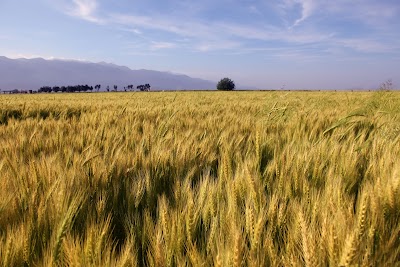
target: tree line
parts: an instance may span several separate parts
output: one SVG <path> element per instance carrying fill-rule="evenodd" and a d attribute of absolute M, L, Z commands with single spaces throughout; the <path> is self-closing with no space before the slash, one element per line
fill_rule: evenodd
<path fill-rule="evenodd" d="M 43 86 L 37 90 L 38 93 L 65 92 L 89 92 L 87 91 L 93 92 L 94 89 L 96 92 L 100 92 L 101 87 L 100 83 L 94 86 L 85 85 L 65 86 L 52 86 L 54 87 L 47 86 Z M 150 91 L 151 87 L 150 84 L 145 84 L 143 85 L 138 85 L 135 89 L 142 91 Z M 108 85 L 106 88 L 107 92 L 111 91 L 116 92 L 118 91 L 118 86 L 114 85 L 112 91 Z M 123 88 L 125 92 L 129 90 L 130 91 L 134 90 L 134 86 L 132 85 L 128 85 Z"/>

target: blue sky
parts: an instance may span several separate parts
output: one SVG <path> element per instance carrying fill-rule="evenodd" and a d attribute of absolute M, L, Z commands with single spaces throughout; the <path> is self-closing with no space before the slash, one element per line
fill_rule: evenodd
<path fill-rule="evenodd" d="M 238 84 L 267 89 L 278 89 L 284 87 L 288 89 L 334 89 L 373 88 L 391 78 L 397 88 L 400 83 L 400 0 L 205 0 L 34 0 L 0 0 L 0 55 L 15 58 L 31 58 L 36 57 L 81 60 L 96 62 L 104 61 L 127 66 L 133 69 L 149 69 L 174 72 L 216 81 L 226 76 L 231 78 Z"/>

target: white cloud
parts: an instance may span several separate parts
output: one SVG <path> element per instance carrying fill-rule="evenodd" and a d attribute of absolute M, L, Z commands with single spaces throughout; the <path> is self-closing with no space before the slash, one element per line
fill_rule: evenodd
<path fill-rule="evenodd" d="M 224 50 L 237 49 L 241 47 L 243 43 L 239 42 L 231 41 L 225 40 L 227 41 L 223 41 L 219 40 L 221 41 L 209 41 L 203 42 L 199 44 L 196 44 L 194 48 L 198 51 L 205 52 L 217 50 Z"/>
<path fill-rule="evenodd" d="M 381 53 L 389 52 L 393 51 L 397 51 L 399 47 L 399 45 L 390 45 L 377 41 L 378 40 L 363 38 L 354 39 L 349 38 L 351 39 L 338 39 L 337 38 L 336 43 L 344 47 L 347 47 L 361 52 L 370 53 L 370 52 Z"/>
<path fill-rule="evenodd" d="M 335 1 L 330 1 L 325 3 L 323 7 L 328 16 L 337 16 L 343 19 L 348 19 L 358 21 L 368 26 L 371 26 L 375 28 L 383 29 L 383 30 L 392 28 L 393 26 L 398 27 L 392 24 L 390 20 L 397 19 L 400 14 L 400 6 L 396 3 L 388 1 L 360 0 L 349 1 L 345 0 L 337 0 Z"/>
<path fill-rule="evenodd" d="M 314 0 L 298 0 L 298 1 L 302 8 L 301 17 L 295 21 L 294 25 L 292 26 L 296 26 L 298 25 L 302 22 L 304 21 L 312 15 L 316 7 L 316 4 Z"/>
<path fill-rule="evenodd" d="M 150 48 L 154 50 L 165 49 L 169 49 L 177 47 L 177 44 L 170 42 L 160 42 L 152 41 L 151 44 Z"/>
<path fill-rule="evenodd" d="M 346 0 L 329 1 L 305 0 L 282 0 L 274 7 L 282 11 L 281 15 L 283 19 L 292 17 L 289 27 L 284 27 L 278 23 L 272 24 L 266 24 L 256 20 L 245 22 L 233 22 L 219 20 L 207 21 L 198 15 L 192 14 L 189 20 L 187 16 L 154 14 L 150 16 L 119 12 L 107 12 L 101 10 L 97 0 L 71 0 L 74 6 L 68 10 L 68 14 L 89 21 L 114 27 L 119 30 L 135 33 L 141 40 L 140 49 L 152 51 L 163 49 L 180 48 L 205 52 L 215 50 L 235 50 L 248 51 L 259 46 L 252 44 L 256 42 L 262 42 L 266 45 L 271 42 L 282 42 L 287 46 L 295 46 L 301 44 L 311 45 L 316 43 L 330 47 L 345 47 L 364 52 L 374 52 L 387 51 L 391 49 L 380 36 L 384 30 L 376 33 L 376 36 L 368 36 L 354 32 L 355 36 L 351 39 L 342 38 L 340 28 L 331 28 L 327 30 L 316 23 L 315 17 L 322 16 L 351 19 L 361 20 L 365 23 L 378 23 L 376 18 L 381 14 L 386 19 L 390 19 L 397 15 L 399 8 L 393 8 L 389 5 L 385 5 L 369 0 L 355 0 L 350 3 Z M 169 40 L 165 41 L 159 41 L 159 35 L 156 31 L 170 34 Z M 261 12 L 256 5 L 249 5 L 247 11 L 255 13 Z M 192 11 L 197 9 L 190 6 L 188 1 L 179 6 L 187 6 Z M 172 40 L 185 39 L 185 42 L 169 41 Z M 292 18 L 296 13 L 298 18 Z M 185 10 L 180 10 L 183 15 Z"/>
<path fill-rule="evenodd" d="M 172 33 L 179 36 L 186 37 L 196 37 L 198 36 L 203 37 L 211 35 L 216 36 L 215 32 L 213 33 L 212 26 L 206 23 L 202 23 L 194 20 L 190 22 L 186 21 L 182 21 L 178 18 L 174 17 L 164 17 L 160 16 L 154 17 L 138 15 L 130 15 L 115 13 L 108 15 L 108 22 L 121 25 L 125 27 L 129 27 L 132 29 L 143 28 L 155 30 L 160 30 L 166 32 Z"/>
<path fill-rule="evenodd" d="M 255 27 L 244 26 L 235 24 L 220 24 L 221 31 L 223 31 L 235 36 L 242 38 L 266 41 L 283 41 L 288 43 L 297 44 L 302 44 L 319 42 L 328 41 L 333 37 L 333 33 L 322 33 L 315 31 L 310 32 L 302 31 L 289 30 L 278 27 L 273 26 Z"/>
<path fill-rule="evenodd" d="M 183 22 L 176 18 L 160 17 L 155 18 L 151 17 L 119 14 L 110 14 L 108 21 L 121 25 L 131 31 L 136 32 L 137 28 L 141 28 L 165 31 L 196 42 L 201 42 L 202 44 L 196 47 L 203 47 L 199 50 L 208 51 L 214 47 L 220 49 L 224 47 L 228 49 L 239 47 L 237 37 L 243 41 L 252 39 L 257 40 L 269 41 L 271 40 L 295 43 L 310 43 L 323 41 L 329 39 L 332 35 L 331 33 L 305 32 L 300 32 L 284 29 L 274 26 L 254 26 L 231 23 L 210 22 L 204 23 L 198 20 L 194 20 L 190 22 Z M 224 44 L 218 46 L 218 41 Z"/>
<path fill-rule="evenodd" d="M 281 15 L 282 15 L 284 20 L 286 20 L 285 17 L 291 15 L 298 8 L 300 8 L 300 18 L 296 19 L 294 22 L 290 22 L 290 24 L 289 28 L 293 28 L 293 27 L 297 26 L 307 19 L 313 15 L 317 8 L 317 1 L 315 0 L 282 0 L 280 4 L 277 5 L 280 9 Z"/>
<path fill-rule="evenodd" d="M 111 14 L 108 20 L 120 25 L 125 28 L 129 28 L 133 31 L 138 28 L 157 30 L 171 33 L 185 39 L 185 45 L 179 44 L 179 46 L 188 48 L 192 47 L 195 50 L 206 52 L 216 50 L 224 50 L 241 49 L 245 47 L 245 43 L 250 40 L 267 41 L 283 41 L 288 43 L 297 44 L 320 42 L 329 40 L 333 35 L 329 33 L 308 32 L 299 32 L 292 30 L 288 30 L 273 26 L 263 26 L 255 27 L 232 23 L 221 23 L 217 22 L 206 24 L 199 21 L 193 21 L 184 23 L 175 18 L 159 17 L 155 18 L 144 16 L 138 16 L 118 14 Z M 152 41 L 149 47 L 153 49 L 173 48 L 178 46 L 178 44 L 167 43 L 163 42 L 159 43 Z"/>
<path fill-rule="evenodd" d="M 94 0 L 73 0 L 74 4 L 75 2 L 77 14 L 81 15 L 82 16 L 91 16 L 94 11 L 96 10 L 97 6 L 97 2 Z"/>
<path fill-rule="evenodd" d="M 144 33 L 138 29 L 134 28 L 135 29 L 131 29 L 127 30 L 130 31 L 138 35 L 140 35 Z"/>
<path fill-rule="evenodd" d="M 39 58 L 47 60 L 57 60 L 70 61 L 89 62 L 87 59 L 77 58 L 68 58 L 51 56 L 47 55 L 33 54 L 12 53 L 7 53 L 3 56 L 5 56 L 11 59 L 39 59 Z"/>
<path fill-rule="evenodd" d="M 78 17 L 85 20 L 96 23 L 103 23 L 103 20 L 96 16 L 95 13 L 98 7 L 98 3 L 97 0 L 72 0 L 73 4 L 73 7 L 69 8 L 70 9 L 66 13 L 72 16 Z"/>
<path fill-rule="evenodd" d="M 29 54 L 13 53 L 9 53 L 11 54 L 6 54 L 5 56 L 12 59 L 28 59 L 41 58 L 49 60 L 54 59 L 54 57 L 52 56 L 48 56 L 33 54 Z"/>

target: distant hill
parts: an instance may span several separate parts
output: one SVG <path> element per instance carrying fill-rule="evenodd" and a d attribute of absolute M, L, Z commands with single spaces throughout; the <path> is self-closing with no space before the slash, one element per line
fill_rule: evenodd
<path fill-rule="evenodd" d="M 84 62 L 80 61 L 56 60 L 46 60 L 41 58 L 29 59 L 11 59 L 0 56 L 0 89 L 5 90 L 21 89 L 22 90 L 36 90 L 43 86 L 61 86 L 87 84 L 93 86 L 97 84 L 101 84 L 101 90 L 104 91 L 108 85 L 111 90 L 115 84 L 120 92 L 126 86 L 132 84 L 136 90 L 137 85 L 149 83 L 153 90 L 188 90 L 215 89 L 217 83 L 184 75 L 150 70 L 132 70 L 126 67 L 103 62 L 97 63 Z"/>

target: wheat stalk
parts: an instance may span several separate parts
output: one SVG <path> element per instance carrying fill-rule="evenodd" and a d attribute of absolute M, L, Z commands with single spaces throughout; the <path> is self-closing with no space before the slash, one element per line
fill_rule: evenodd
<path fill-rule="evenodd" d="M 70 228 L 74 218 L 79 209 L 84 198 L 83 193 L 78 193 L 78 194 L 71 202 L 66 213 L 65 213 L 63 218 L 58 227 L 56 232 L 54 244 L 53 249 L 53 262 L 55 263 L 59 263 L 61 259 L 61 250 L 62 242 L 69 229 Z"/>
<path fill-rule="evenodd" d="M 357 225 L 353 232 L 351 233 L 349 238 L 348 238 L 343 251 L 340 263 L 341 266 L 349 266 L 353 261 L 356 256 L 356 253 L 359 248 L 360 243 L 362 236 L 364 233 L 366 224 L 365 220 L 367 204 L 367 199 L 364 199 L 361 204 L 360 212 L 359 212 Z"/>
<path fill-rule="evenodd" d="M 238 231 L 236 231 L 234 243 L 233 258 L 233 265 L 234 267 L 238 267 L 242 266 L 243 254 L 242 249 L 243 251 L 243 246 L 242 242 L 241 233 Z"/>
<path fill-rule="evenodd" d="M 301 230 L 302 240 L 302 248 L 305 262 L 306 266 L 317 266 L 317 259 L 314 253 L 315 253 L 315 248 L 312 242 L 309 237 L 309 232 L 310 232 L 308 228 L 302 211 L 299 211 L 299 221 Z"/>
<path fill-rule="evenodd" d="M 12 264 L 12 248 L 13 238 L 12 236 L 8 238 L 5 245 L 5 252 L 4 256 L 3 261 L 4 266 L 11 266 Z"/>

